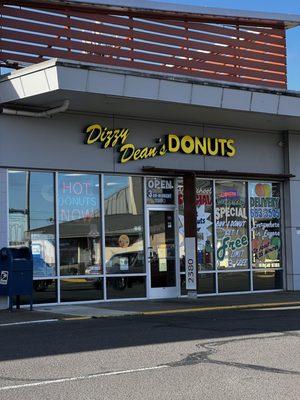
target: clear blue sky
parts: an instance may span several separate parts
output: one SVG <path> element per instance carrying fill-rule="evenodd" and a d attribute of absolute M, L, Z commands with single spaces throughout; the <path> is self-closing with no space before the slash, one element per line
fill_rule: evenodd
<path fill-rule="evenodd" d="M 270 12 L 274 12 L 300 15 L 300 0 L 285 0 L 281 1 L 277 0 L 253 0 L 249 1 L 243 0 L 153 0 L 164 2 L 186 4 L 213 7 L 228 8 L 246 10 Z M 291 90 L 296 90 L 300 91 L 300 27 L 288 29 L 287 34 L 288 72 L 288 88 Z"/>

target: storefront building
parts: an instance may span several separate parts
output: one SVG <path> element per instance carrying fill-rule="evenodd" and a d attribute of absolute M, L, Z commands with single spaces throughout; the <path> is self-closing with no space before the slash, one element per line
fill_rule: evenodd
<path fill-rule="evenodd" d="M 11 68 L 22 67 L 0 78 L 1 107 L 0 122 L 0 246 L 31 246 L 34 263 L 34 303 L 38 304 L 185 297 L 290 290 L 300 290 L 300 215 L 298 206 L 300 194 L 300 94 L 286 90 L 285 29 L 299 25 L 300 18 L 273 14 L 229 12 L 198 7 L 174 7 L 147 2 L 147 7 L 115 1 L 108 7 L 97 1 L 81 3 L 72 1 L 63 9 L 57 1 L 6 1 L 2 6 L 3 49 L 1 55 L 2 65 Z M 68 18 L 68 27 L 61 22 Z"/>

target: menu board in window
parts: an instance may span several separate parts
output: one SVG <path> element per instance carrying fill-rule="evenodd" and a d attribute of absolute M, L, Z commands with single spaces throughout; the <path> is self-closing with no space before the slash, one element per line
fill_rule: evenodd
<path fill-rule="evenodd" d="M 246 202 L 246 182 L 230 181 L 218 181 L 216 184 L 216 220 L 217 242 L 217 263 L 218 269 L 249 269 L 249 258 L 248 249 L 249 245 L 248 232 L 248 220 Z"/>

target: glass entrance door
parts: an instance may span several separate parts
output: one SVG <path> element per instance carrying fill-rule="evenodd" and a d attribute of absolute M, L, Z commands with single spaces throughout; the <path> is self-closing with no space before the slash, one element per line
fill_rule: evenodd
<path fill-rule="evenodd" d="M 176 263 L 174 214 L 174 210 L 161 210 L 149 209 L 148 212 L 149 230 L 148 249 L 148 258 L 150 274 L 149 297 L 152 298 L 169 298 L 178 296 L 176 284 Z"/>

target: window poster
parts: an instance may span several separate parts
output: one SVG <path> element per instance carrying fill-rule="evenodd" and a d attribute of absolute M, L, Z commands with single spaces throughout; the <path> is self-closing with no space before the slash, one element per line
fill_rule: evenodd
<path fill-rule="evenodd" d="M 212 219 L 213 205 L 212 186 L 212 182 L 198 179 L 196 181 L 196 198 L 197 220 L 197 251 L 198 265 L 201 270 L 209 270 L 214 268 L 213 251 L 214 247 L 213 238 L 213 224 Z"/>
<path fill-rule="evenodd" d="M 218 269 L 248 269 L 249 265 L 248 248 L 249 248 L 247 206 L 246 208 L 247 198 L 246 183 L 237 181 L 216 181 L 216 209 L 215 213 L 216 221 L 217 243 L 217 265 Z"/>
<path fill-rule="evenodd" d="M 214 250 L 213 227 L 213 190 L 212 181 L 196 179 L 196 200 L 197 222 L 197 254 L 198 266 L 200 270 L 209 270 L 214 269 Z M 184 260 L 184 205 L 183 182 L 180 180 L 178 187 L 179 225 L 179 244 L 181 270 L 183 270 Z"/>
<path fill-rule="evenodd" d="M 281 249 L 280 218 L 281 218 L 280 203 L 280 183 L 260 182 L 249 182 L 250 205 L 251 227 L 252 261 L 253 268 L 265 268 L 269 267 L 276 268 L 280 267 Z"/>
<path fill-rule="evenodd" d="M 146 188 L 147 204 L 174 204 L 175 197 L 174 196 L 174 181 L 172 178 L 150 177 L 146 179 Z"/>

